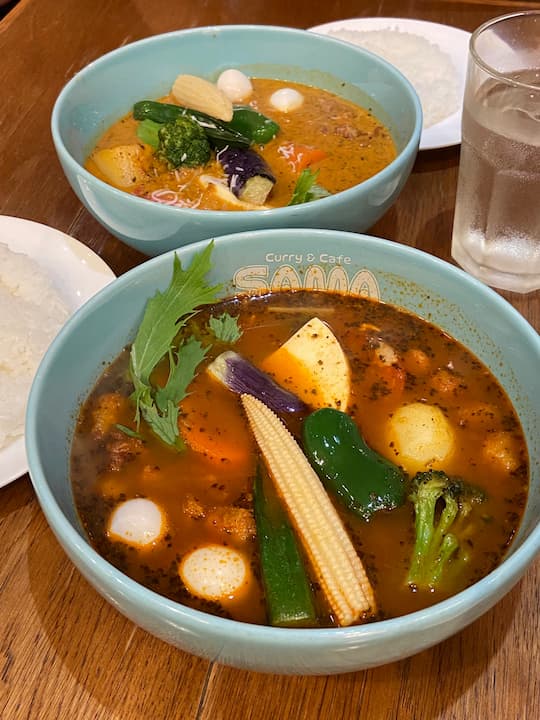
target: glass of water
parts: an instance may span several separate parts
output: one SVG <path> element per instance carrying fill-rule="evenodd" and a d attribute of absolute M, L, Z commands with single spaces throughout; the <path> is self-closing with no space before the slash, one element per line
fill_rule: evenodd
<path fill-rule="evenodd" d="M 523 293 L 540 289 L 540 10 L 516 13 L 495 18 L 480 26 L 471 36 L 462 122 L 462 139 L 457 196 L 452 241 L 452 257 L 466 270 L 490 286 Z"/>

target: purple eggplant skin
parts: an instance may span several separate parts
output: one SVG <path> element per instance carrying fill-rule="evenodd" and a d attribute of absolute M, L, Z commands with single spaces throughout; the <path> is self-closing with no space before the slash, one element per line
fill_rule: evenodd
<path fill-rule="evenodd" d="M 300 413 L 306 411 L 307 407 L 297 396 L 278 385 L 265 373 L 239 354 L 233 351 L 225 351 L 215 358 L 213 362 L 208 366 L 207 371 L 230 390 L 238 394 L 246 393 L 252 395 L 260 400 L 277 413 Z"/>
<path fill-rule="evenodd" d="M 258 205 L 264 204 L 276 181 L 274 176 L 264 159 L 252 149 L 226 147 L 218 151 L 216 156 L 225 171 L 230 189 L 236 197 L 243 201 Z"/>

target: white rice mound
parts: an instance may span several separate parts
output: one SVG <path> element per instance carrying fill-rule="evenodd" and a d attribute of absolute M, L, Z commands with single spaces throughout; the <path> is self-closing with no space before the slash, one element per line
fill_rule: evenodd
<path fill-rule="evenodd" d="M 26 405 L 31 384 L 40 361 L 51 342 L 69 315 L 69 310 L 44 271 L 37 263 L 25 254 L 11 251 L 7 245 L 0 242 L 0 448 L 5 447 L 23 434 Z"/>
<path fill-rule="evenodd" d="M 357 45 L 380 56 L 395 66 L 411 83 L 419 96 L 423 111 L 423 127 L 428 128 L 460 110 L 460 97 L 457 71 L 450 57 L 435 44 L 423 37 L 415 34 L 391 29 L 362 31 L 346 30 L 330 30 L 329 35 L 341 40 Z"/>

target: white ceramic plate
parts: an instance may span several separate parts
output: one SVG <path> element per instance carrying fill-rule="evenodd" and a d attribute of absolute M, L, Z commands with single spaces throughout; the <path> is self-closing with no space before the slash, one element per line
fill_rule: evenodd
<path fill-rule="evenodd" d="M 441 51 L 448 55 L 457 72 L 460 109 L 441 121 L 423 130 L 420 142 L 420 150 L 436 149 L 455 145 L 461 143 L 461 107 L 464 93 L 469 41 L 470 33 L 454 27 L 420 20 L 383 17 L 357 18 L 331 22 L 309 28 L 310 31 L 326 35 L 331 34 L 337 30 L 362 31 L 394 30 L 418 35 L 438 46 Z M 409 79 L 414 86 L 414 78 Z"/>
<path fill-rule="evenodd" d="M 8 246 L 12 251 L 25 253 L 36 261 L 48 275 L 68 307 L 73 312 L 103 287 L 114 279 L 115 275 L 105 262 L 87 247 L 70 236 L 48 226 L 20 218 L 0 215 L 0 241 Z M 24 437 L 20 437 L 0 451 L 0 488 L 24 474 L 28 470 L 24 442 Z"/>

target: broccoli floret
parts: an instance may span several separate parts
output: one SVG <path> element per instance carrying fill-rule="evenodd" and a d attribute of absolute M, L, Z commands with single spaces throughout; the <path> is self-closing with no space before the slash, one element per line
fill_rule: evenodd
<path fill-rule="evenodd" d="M 194 167 L 204 165 L 209 161 L 211 154 L 210 144 L 203 128 L 195 121 L 188 117 L 182 116 L 172 121 L 164 124 L 158 131 L 159 145 L 157 152 L 158 156 L 168 164 L 170 168 L 177 168 L 183 165 Z"/>
<path fill-rule="evenodd" d="M 409 498 L 414 504 L 416 539 L 407 580 L 408 584 L 420 589 L 436 590 L 448 575 L 462 568 L 469 559 L 467 540 L 470 532 L 469 515 L 474 505 L 483 501 L 485 497 L 483 492 L 460 479 L 451 478 L 443 472 L 430 470 L 426 472 L 420 472 L 412 479 Z"/>

